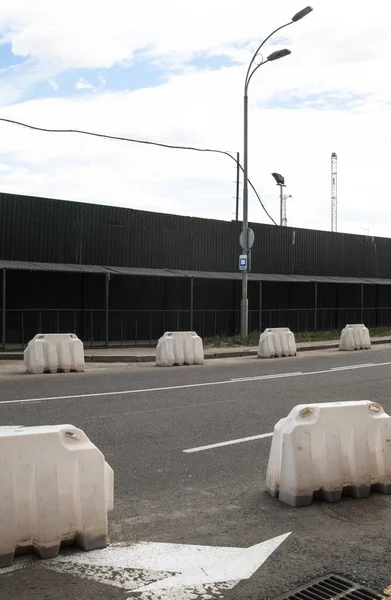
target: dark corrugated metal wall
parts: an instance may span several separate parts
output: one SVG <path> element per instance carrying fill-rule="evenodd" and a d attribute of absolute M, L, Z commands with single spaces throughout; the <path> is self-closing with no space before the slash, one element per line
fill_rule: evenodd
<path fill-rule="evenodd" d="M 7 344 L 25 344 L 38 332 L 74 331 L 87 343 L 103 342 L 105 334 L 105 275 L 43 272 L 9 271 L 7 279 Z M 190 278 L 112 276 L 110 283 L 109 339 L 116 343 L 121 340 L 156 340 L 166 330 L 188 329 L 190 325 Z M 361 286 L 354 284 L 323 284 L 317 284 L 317 329 L 339 329 L 349 322 L 364 321 L 369 327 L 389 325 L 391 316 L 391 286 L 364 285 L 364 310 L 361 314 Z M 202 335 L 234 335 L 239 329 L 240 281 L 194 280 L 194 313 L 193 328 Z M 295 332 L 315 330 L 315 283 L 288 283 L 262 282 L 262 329 L 266 327 L 288 326 Z M 259 330 L 259 282 L 249 282 L 250 331 Z"/>
<path fill-rule="evenodd" d="M 152 213 L 128 209 L 6 194 L 0 194 L 0 259 L 47 262 L 97 264 L 103 265 L 219 271 L 236 271 L 240 249 L 238 242 L 240 223 L 219 221 Z M 269 273 L 357 277 L 389 277 L 391 272 L 391 240 L 354 235 L 253 224 L 256 238 L 252 254 L 252 268 L 254 272 Z"/>

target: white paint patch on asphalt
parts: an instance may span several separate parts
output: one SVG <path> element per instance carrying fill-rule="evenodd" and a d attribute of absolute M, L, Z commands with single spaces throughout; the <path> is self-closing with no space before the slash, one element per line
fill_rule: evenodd
<path fill-rule="evenodd" d="M 227 446 L 247 442 L 264 438 L 271 437 L 274 433 L 268 433 L 242 438 L 236 439 L 209 445 L 192 448 L 183 450 L 184 453 L 193 453 L 207 450 Z"/>
<path fill-rule="evenodd" d="M 287 377 L 302 377 L 323 374 L 334 373 L 342 369 L 335 367 L 330 369 L 305 372 L 298 372 L 267 375 L 210 382 L 206 382 L 191 384 L 130 390 L 108 392 L 90 393 L 74 395 L 58 396 L 12 400 L 6 400 L 0 401 L 0 405 L 5 404 L 21 404 L 31 402 L 37 402 L 89 398 L 128 395 L 168 391 L 214 386 L 234 384 L 255 381 L 275 379 L 279 379 Z M 343 370 L 389 366 L 391 362 L 386 362 L 382 363 L 371 363 L 363 365 L 351 365 L 344 368 Z"/>
<path fill-rule="evenodd" d="M 129 546 L 121 545 L 87 553 L 70 554 L 42 563 L 45 568 L 61 573 L 66 573 L 126 590 L 131 593 L 139 593 L 142 600 L 192 600 L 198 598 L 220 597 L 222 590 L 231 589 L 240 581 L 251 577 L 291 533 L 287 533 L 247 548 L 220 547 L 144 542 Z"/>

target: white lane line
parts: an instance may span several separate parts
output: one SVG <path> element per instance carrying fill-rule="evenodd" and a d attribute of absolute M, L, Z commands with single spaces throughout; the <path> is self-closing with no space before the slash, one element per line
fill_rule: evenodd
<path fill-rule="evenodd" d="M 59 400 L 89 398 L 107 396 L 113 396 L 146 393 L 161 391 L 168 391 L 180 389 L 195 388 L 200 387 L 229 384 L 234 383 L 234 381 L 224 380 L 225 381 L 210 382 L 206 382 L 194 384 L 187 384 L 175 386 L 161 387 L 141 389 L 109 392 L 104 392 L 84 394 L 75 395 L 59 396 L 13 400 L 0 401 L 0 404 L 9 404 L 18 403 L 35 402 Z"/>
<path fill-rule="evenodd" d="M 225 446 L 247 442 L 264 438 L 271 437 L 274 433 L 265 433 L 267 434 L 262 434 L 243 438 L 231 440 L 204 446 L 187 449 L 183 450 L 184 453 L 193 453 Z"/>
<path fill-rule="evenodd" d="M 235 378 L 229 381 L 233 382 L 254 381 L 281 378 L 298 376 L 299 375 L 303 375 L 303 372 L 288 372 L 290 373 L 274 374 L 267 375 L 239 378 Z"/>
<path fill-rule="evenodd" d="M 252 377 L 210 382 L 206 382 L 173 386 L 128 390 L 108 392 L 90 393 L 74 395 L 58 396 L 35 398 L 30 398 L 14 400 L 6 400 L 0 401 L 0 405 L 5 404 L 9 404 L 50 401 L 60 400 L 116 396 L 138 394 L 147 393 L 204 387 L 242 383 L 295 376 L 296 377 L 302 377 L 320 374 L 335 373 L 337 368 L 332 368 L 323 370 L 304 372 L 299 372 L 280 374 L 265 375 L 257 377 Z M 367 364 L 365 368 L 391 365 L 391 360 L 390 362 Z M 349 368 L 363 368 L 365 367 L 353 365 Z"/>
<path fill-rule="evenodd" d="M 364 364 L 356 365 L 343 366 L 339 367 L 335 367 L 330 370 L 334 371 L 339 371 L 357 369 L 366 368 L 375 366 L 375 363 L 368 363 Z"/>
<path fill-rule="evenodd" d="M 351 365 L 340 367 L 336 367 L 328 369 L 315 371 L 305 372 L 298 372 L 268 375 L 234 379 L 231 379 L 231 382 L 241 382 L 252 381 L 281 378 L 313 375 L 331 373 L 336 371 L 340 371 L 373 367 L 388 365 L 391 365 L 391 362 L 387 362 L 385 363 L 369 363 L 358 365 Z"/>

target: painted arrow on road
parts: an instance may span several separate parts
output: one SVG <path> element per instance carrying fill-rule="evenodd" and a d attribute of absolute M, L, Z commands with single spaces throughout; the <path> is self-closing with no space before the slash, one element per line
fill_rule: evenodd
<path fill-rule="evenodd" d="M 112 546 L 102 550 L 79 554 L 64 555 L 52 560 L 42 563 L 46 568 L 62 573 L 67 573 L 124 589 L 133 594 L 137 593 L 142 600 L 153 600 L 167 598 L 179 600 L 188 600 L 205 597 L 220 596 L 222 591 L 233 588 L 239 581 L 250 578 L 268 558 L 291 533 L 287 533 L 247 548 L 219 547 L 144 542 L 129 546 L 120 545 Z"/>

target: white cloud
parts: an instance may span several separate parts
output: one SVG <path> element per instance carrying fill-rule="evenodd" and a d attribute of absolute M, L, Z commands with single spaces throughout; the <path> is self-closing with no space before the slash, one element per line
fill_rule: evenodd
<path fill-rule="evenodd" d="M 66 1 L 28 3 L 22 0 L 2 0 L 0 14 L 16 53 L 40 61 L 35 68 L 47 80 L 67 68 L 107 67 L 116 62 L 132 60 L 141 53 L 161 62 L 166 68 L 167 80 L 161 85 L 129 92 L 112 92 L 101 78 L 94 95 L 68 98 L 55 97 L 11 105 L 11 84 L 3 94 L 8 104 L 1 115 L 48 127 L 90 129 L 120 135 L 242 152 L 242 98 L 245 67 L 259 39 L 292 14 L 292 1 L 281 0 L 266 7 L 257 0 L 243 0 L 238 11 L 234 0 L 192 3 L 182 0 L 136 2 L 113 0 L 110 4 Z M 387 80 L 391 39 L 387 33 L 391 9 L 388 0 L 373 0 L 371 7 L 348 0 L 344 2 L 313 0 L 314 13 L 284 31 L 284 42 L 292 51 L 291 57 L 263 66 L 250 83 L 249 175 L 275 218 L 279 215 L 278 190 L 270 174 L 273 170 L 284 174 L 292 201 L 288 201 L 288 225 L 330 229 L 330 157 L 332 150 L 338 153 L 339 229 L 359 233 L 369 226 L 371 235 L 391 235 L 391 206 L 384 200 L 384 181 L 391 159 L 391 93 Z M 0 172 L 0 186 L 3 191 L 42 195 L 231 220 L 235 209 L 235 164 L 224 156 L 163 149 L 75 136 L 36 133 L 0 123 L 3 146 L 2 164 L 10 169 Z M 191 68 L 172 70 L 190 59 L 204 54 L 232 57 L 238 64 L 216 70 Z M 255 197 L 251 193 L 249 219 L 268 222 Z M 81 90 L 94 87 L 80 78 Z M 27 79 L 18 76 L 24 88 Z M 293 12 L 303 7 L 295 4 Z"/>
<path fill-rule="evenodd" d="M 47 80 L 49 84 L 55 92 L 56 91 L 59 89 L 59 86 L 57 82 L 54 78 L 51 78 Z"/>
<path fill-rule="evenodd" d="M 92 90 L 96 92 L 103 89 L 105 87 L 106 83 L 106 82 L 103 76 L 99 76 L 98 79 L 99 85 L 95 86 L 83 77 L 80 77 L 75 85 L 75 88 L 81 90 Z"/>
<path fill-rule="evenodd" d="M 85 79 L 80 77 L 75 85 L 75 88 L 78 89 L 82 90 L 87 89 L 92 89 L 93 87 L 93 85 Z"/>
<path fill-rule="evenodd" d="M 43 61 L 60 63 L 68 68 L 77 67 L 91 68 L 108 67 L 116 63 L 133 58 L 137 51 L 154 57 L 171 56 L 189 56 L 227 46 L 254 43 L 268 33 L 275 25 L 288 20 L 300 5 L 292 6 L 291 0 L 280 0 L 267 6 L 256 0 L 242 0 L 239 11 L 236 0 L 199 0 L 195 3 L 188 0 L 143 0 L 112 0 L 109 4 L 92 0 L 57 0 L 54 6 L 52 0 L 37 0 L 33 3 L 27 3 L 23 0 L 3 0 L 0 7 L 0 22 L 12 41 L 15 54 L 22 56 L 33 56 Z M 301 39 L 304 48 L 314 47 L 314 42 L 321 45 L 327 56 L 333 55 L 335 61 L 340 60 L 342 52 L 348 60 L 355 60 L 360 53 L 366 56 L 376 54 L 377 48 L 387 41 L 387 30 L 379 16 L 387 5 L 387 0 L 373 0 L 370 9 L 351 0 L 342 3 L 338 0 L 314 0 L 315 12 L 307 18 L 310 22 L 302 22 L 286 32 L 287 39 Z M 375 44 L 365 48 L 365 38 L 368 34 Z M 358 41 L 361 47 L 359 53 L 355 48 Z"/>

